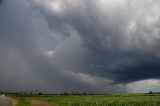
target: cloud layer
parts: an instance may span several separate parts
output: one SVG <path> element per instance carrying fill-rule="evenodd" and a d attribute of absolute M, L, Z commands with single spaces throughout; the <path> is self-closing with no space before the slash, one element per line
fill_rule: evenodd
<path fill-rule="evenodd" d="M 0 77 L 1 89 L 15 91 L 40 89 L 42 91 L 52 92 L 75 91 L 83 91 L 103 93 L 104 92 L 116 93 L 135 92 L 145 92 L 148 90 L 152 90 L 157 91 L 160 86 L 158 86 L 160 75 L 160 53 L 159 48 L 160 42 L 160 14 L 158 10 L 160 10 L 160 2 L 156 0 L 78 0 L 13 0 L 0 0 L 0 60 Z M 141 84 L 146 85 L 147 81 L 151 81 L 145 90 Z M 136 88 L 132 89 L 134 85 Z"/>

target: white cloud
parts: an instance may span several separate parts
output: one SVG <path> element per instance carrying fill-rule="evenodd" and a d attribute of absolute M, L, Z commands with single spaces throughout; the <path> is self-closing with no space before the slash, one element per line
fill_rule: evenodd
<path fill-rule="evenodd" d="M 53 56 L 55 52 L 54 50 L 48 50 L 50 51 L 46 51 L 45 54 L 46 55 L 49 57 L 53 57 Z"/>
<path fill-rule="evenodd" d="M 148 80 L 143 80 L 130 83 L 125 86 L 127 87 L 129 92 L 141 93 L 140 92 L 142 93 L 151 91 L 155 92 L 159 92 L 158 91 L 160 92 L 160 81 L 159 79 L 146 79 Z"/>
<path fill-rule="evenodd" d="M 49 2 L 48 5 L 51 10 L 57 13 L 59 13 L 65 9 L 65 7 L 63 3 L 64 2 L 62 2 L 59 0 L 56 0 Z"/>

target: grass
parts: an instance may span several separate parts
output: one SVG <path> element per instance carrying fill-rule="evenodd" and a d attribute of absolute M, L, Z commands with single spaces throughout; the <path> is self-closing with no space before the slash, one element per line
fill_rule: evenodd
<path fill-rule="evenodd" d="M 30 99 L 27 99 L 27 97 L 17 97 L 13 96 L 15 97 L 12 96 L 12 99 L 16 100 L 17 102 L 15 106 L 32 106 L 30 102 Z"/>
<path fill-rule="evenodd" d="M 86 96 L 80 95 L 70 95 L 66 96 L 61 95 L 53 96 L 45 96 L 47 95 L 38 96 L 26 97 L 24 101 L 20 102 L 20 105 L 16 105 L 19 106 L 30 106 L 32 105 L 28 102 L 33 99 L 44 100 L 53 103 L 59 104 L 61 106 L 160 106 L 160 95 L 147 95 L 141 94 L 137 95 L 133 94 L 129 94 L 127 95 L 84 95 Z M 26 105 L 23 105 L 24 104 Z"/>
<path fill-rule="evenodd" d="M 28 101 L 21 101 L 17 103 L 16 106 L 32 106 L 30 102 Z"/>

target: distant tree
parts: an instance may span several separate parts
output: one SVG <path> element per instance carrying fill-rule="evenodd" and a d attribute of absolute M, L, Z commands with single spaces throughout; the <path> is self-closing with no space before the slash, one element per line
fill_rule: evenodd
<path fill-rule="evenodd" d="M 154 92 L 150 91 L 149 90 L 149 94 L 152 94 Z"/>
<path fill-rule="evenodd" d="M 66 91 L 65 90 L 63 94 L 65 95 L 69 95 L 70 93 Z"/>
<path fill-rule="evenodd" d="M 85 92 L 83 92 L 83 95 L 87 95 L 87 93 Z"/>
<path fill-rule="evenodd" d="M 80 95 L 80 92 L 76 91 L 75 94 L 76 95 Z"/>
<path fill-rule="evenodd" d="M 0 94 L 2 94 L 4 92 L 0 90 Z"/>
<path fill-rule="evenodd" d="M 39 92 L 38 95 L 43 95 L 43 93 L 41 92 Z"/>
<path fill-rule="evenodd" d="M 71 93 L 69 94 L 74 95 L 80 95 L 80 92 L 76 91 L 71 91 Z"/>

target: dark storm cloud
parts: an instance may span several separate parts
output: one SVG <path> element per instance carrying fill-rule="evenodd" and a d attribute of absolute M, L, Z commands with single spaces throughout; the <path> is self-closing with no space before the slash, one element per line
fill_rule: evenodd
<path fill-rule="evenodd" d="M 116 82 L 129 82 L 151 78 L 159 78 L 160 73 L 159 68 L 160 70 L 159 57 L 159 51 L 158 51 L 160 43 L 159 42 L 159 23 L 158 25 L 160 14 L 156 11 L 160 8 L 159 1 L 153 0 L 155 1 L 141 1 L 143 4 L 137 1 L 133 1 L 131 0 L 127 1 L 123 0 L 122 2 L 118 1 L 104 1 L 102 0 L 98 1 L 94 0 L 90 2 L 86 0 L 79 1 L 73 5 L 72 0 L 64 1 L 58 1 L 54 0 L 56 1 L 52 1 L 55 6 L 61 6 L 56 8 L 51 8 L 50 13 L 46 14 L 46 20 L 48 21 L 50 29 L 58 28 L 59 32 L 64 25 L 65 24 L 69 25 L 75 28 L 84 42 L 84 46 L 88 49 L 90 55 L 88 57 L 85 61 L 88 66 L 85 66 L 84 73 L 90 73 L 88 74 L 98 75 L 112 79 Z M 57 10 L 57 8 L 62 8 L 62 10 Z M 71 66 L 70 69 L 71 71 L 74 66 Z"/>
<path fill-rule="evenodd" d="M 9 88 L 7 90 L 31 90 L 39 88 L 40 90 L 50 92 L 74 91 L 109 92 L 113 93 L 124 92 L 129 92 L 128 89 L 132 86 L 132 82 L 146 79 L 159 79 L 160 75 L 160 50 L 159 52 L 160 38 L 159 36 L 160 32 L 160 14 L 158 11 L 160 8 L 160 2 L 157 0 L 94 0 L 29 0 L 6 0 L 4 1 L 0 0 L 1 3 L 0 12 L 0 77 L 1 89 Z M 136 82 L 135 85 L 137 86 L 140 82 Z M 117 87 L 119 89 L 112 90 Z"/>

